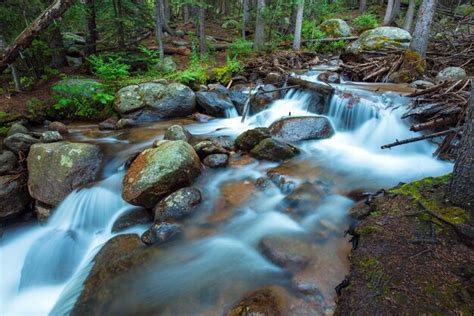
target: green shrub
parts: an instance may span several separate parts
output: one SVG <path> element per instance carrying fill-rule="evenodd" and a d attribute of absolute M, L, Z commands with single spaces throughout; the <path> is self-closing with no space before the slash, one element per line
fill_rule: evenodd
<path fill-rule="evenodd" d="M 246 39 L 236 39 L 231 45 L 228 50 L 228 54 L 233 58 L 238 56 L 241 57 L 247 57 L 251 55 L 253 51 L 253 42 L 245 40 Z"/>
<path fill-rule="evenodd" d="M 114 98 L 114 93 L 107 89 L 107 86 L 92 80 L 85 80 L 86 84 L 69 84 L 66 80 L 58 83 L 53 86 L 54 95 L 57 101 L 50 110 L 48 114 L 52 116 L 57 116 L 67 118 L 89 119 L 92 118 L 100 119 L 108 116 L 113 112 L 111 105 Z"/>
<path fill-rule="evenodd" d="M 379 25 L 376 15 L 375 15 L 371 13 L 366 13 L 357 17 L 353 20 L 353 24 L 357 31 L 361 33 L 361 32 L 378 27 Z"/>
<path fill-rule="evenodd" d="M 32 121 L 35 121 L 44 118 L 45 115 L 47 110 L 45 105 L 44 102 L 35 97 L 33 97 L 26 102 L 27 114 L 27 118 Z"/>
<path fill-rule="evenodd" d="M 100 79 L 104 80 L 106 84 L 115 86 L 116 87 L 119 80 L 121 80 L 129 76 L 129 72 L 130 66 L 126 64 L 122 63 L 121 58 L 108 57 L 105 58 L 92 55 L 87 59 L 91 64 L 93 73 Z"/>
<path fill-rule="evenodd" d="M 193 48 L 188 68 L 184 70 L 179 70 L 169 74 L 165 77 L 168 79 L 174 80 L 181 83 L 186 84 L 195 83 L 199 83 L 203 84 L 207 82 L 209 78 L 207 73 L 207 69 L 206 64 L 208 64 L 207 58 L 201 59 L 195 48 Z"/>
<path fill-rule="evenodd" d="M 231 58 L 227 55 L 227 60 L 225 65 L 223 67 L 215 68 L 214 73 L 216 80 L 222 83 L 227 83 L 232 79 L 232 75 L 238 73 L 244 69 L 243 65 L 238 61 L 236 57 Z"/>

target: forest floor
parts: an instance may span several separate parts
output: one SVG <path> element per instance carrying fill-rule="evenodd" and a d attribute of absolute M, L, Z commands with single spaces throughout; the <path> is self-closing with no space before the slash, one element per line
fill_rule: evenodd
<path fill-rule="evenodd" d="M 444 193 L 449 182 L 449 175 L 438 178 L 428 178 L 408 184 L 401 185 L 379 195 L 370 206 L 370 210 L 362 205 L 352 210 L 354 215 L 367 215 L 356 226 L 355 233 L 359 235 L 358 245 L 350 255 L 351 267 L 348 286 L 342 289 L 342 294 L 339 299 L 336 315 L 474 315 L 474 250 L 461 242 L 452 226 L 441 222 L 430 214 L 427 209 L 440 215 L 448 221 L 455 224 L 474 222 L 464 210 L 444 204 Z"/>

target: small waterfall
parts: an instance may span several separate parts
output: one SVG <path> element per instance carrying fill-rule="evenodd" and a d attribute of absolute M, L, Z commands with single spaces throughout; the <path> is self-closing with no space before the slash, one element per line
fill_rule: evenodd
<path fill-rule="evenodd" d="M 229 107 L 225 109 L 225 117 L 228 118 L 234 118 L 239 116 L 237 111 L 235 107 L 236 106 L 231 106 L 233 107 Z"/>

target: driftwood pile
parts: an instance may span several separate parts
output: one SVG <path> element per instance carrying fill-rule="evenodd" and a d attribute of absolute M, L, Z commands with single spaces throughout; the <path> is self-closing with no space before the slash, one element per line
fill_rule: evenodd
<path fill-rule="evenodd" d="M 344 75 L 348 77 L 353 81 L 376 82 L 388 82 L 391 75 L 397 71 L 398 71 L 403 62 L 403 53 L 398 51 L 388 52 L 377 51 L 379 52 L 365 52 L 354 58 L 356 56 L 341 56 L 344 62 L 340 65 Z"/>
<path fill-rule="evenodd" d="M 320 54 L 312 52 L 294 51 L 279 51 L 272 54 L 267 54 L 259 56 L 248 61 L 248 62 L 245 66 L 245 72 L 250 73 L 255 73 L 264 78 L 268 73 L 273 72 L 284 74 L 297 70 L 304 69 L 308 69 L 315 65 L 326 64 L 330 61 L 327 58 Z"/>

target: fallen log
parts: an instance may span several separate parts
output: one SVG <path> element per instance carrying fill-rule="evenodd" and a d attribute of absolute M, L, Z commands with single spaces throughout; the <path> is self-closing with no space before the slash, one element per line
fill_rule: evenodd
<path fill-rule="evenodd" d="M 421 136 L 408 139 L 402 140 L 401 141 L 397 140 L 393 143 L 388 144 L 381 146 L 381 149 L 385 149 L 390 148 L 397 146 L 415 142 L 427 139 L 435 138 L 435 137 L 447 135 L 452 133 L 457 132 L 461 129 L 458 127 L 459 128 L 454 128 L 450 129 L 440 132 L 438 132 L 431 134 Z"/>
<path fill-rule="evenodd" d="M 410 130 L 415 132 L 428 129 L 432 129 L 442 127 L 449 125 L 458 121 L 458 118 L 454 116 L 448 116 L 450 117 L 445 117 L 439 118 L 425 122 L 417 124 L 411 126 Z"/>
<path fill-rule="evenodd" d="M 39 34 L 50 26 L 54 20 L 62 16 L 67 9 L 74 4 L 75 0 L 57 0 L 44 11 L 25 29 L 21 33 L 5 51 L 0 60 L 0 74 L 12 63 L 19 57 L 22 50 L 26 49 Z"/>
<path fill-rule="evenodd" d="M 286 80 L 286 83 L 293 86 L 299 86 L 300 88 L 310 90 L 316 92 L 325 96 L 330 96 L 334 93 L 335 89 L 334 88 L 327 84 L 323 84 L 312 82 L 298 78 L 289 76 Z M 283 76 L 281 76 L 281 79 L 283 79 Z M 285 80 L 280 80 L 283 81 Z"/>

